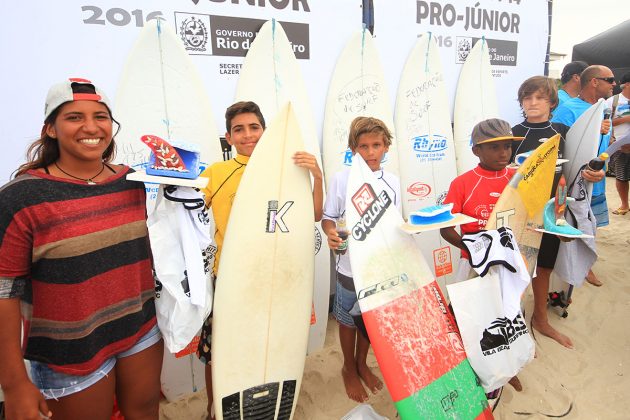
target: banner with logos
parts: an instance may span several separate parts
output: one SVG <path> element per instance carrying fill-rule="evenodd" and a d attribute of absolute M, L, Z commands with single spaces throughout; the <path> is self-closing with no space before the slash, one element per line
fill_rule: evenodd
<path fill-rule="evenodd" d="M 401 71 L 418 35 L 431 31 L 438 44 L 451 107 L 454 103 L 455 91 L 461 67 L 473 45 L 483 37 L 488 41 L 492 71 L 496 85 L 501 117 L 514 125 L 523 119 L 517 99 L 517 91 L 523 80 L 535 75 L 543 75 L 548 35 L 548 0 L 454 0 L 440 1 L 418 0 L 374 0 L 375 20 L 374 33 L 389 84 L 390 93 L 394 104 Z"/>
<path fill-rule="evenodd" d="M 0 53 L 2 57 L 0 95 L 0 138 L 6 147 L 0 168 L 0 185 L 8 181 L 12 172 L 25 160 L 26 148 L 39 136 L 42 125 L 45 96 L 50 85 L 70 77 L 84 77 L 97 83 L 113 101 L 125 61 L 141 28 L 150 19 L 161 16 L 181 38 L 184 46 L 198 67 L 211 101 L 217 126 L 222 134 L 224 110 L 233 102 L 238 75 L 247 51 L 258 30 L 266 20 L 274 18 L 281 22 L 300 62 L 317 121 L 321 124 L 328 84 L 338 56 L 351 34 L 362 27 L 361 0 L 136 0 L 132 2 L 118 2 L 110 0 L 68 0 L 60 1 L 31 0 L 2 6 L 2 24 L 0 28 Z"/>
<path fill-rule="evenodd" d="M 237 79 L 245 54 L 263 21 L 274 18 L 281 22 L 300 62 L 318 126 L 321 131 L 328 84 L 339 54 L 352 33 L 360 29 L 362 17 L 361 0 L 139 0 L 123 4 L 110 0 L 62 1 L 31 0 L 2 6 L 3 18 L 0 28 L 0 52 L 2 59 L 0 93 L 0 137 L 6 146 L 0 173 L 0 185 L 9 180 L 10 175 L 24 159 L 26 148 L 41 132 L 45 95 L 51 84 L 69 77 L 85 77 L 98 83 L 113 100 L 125 60 L 145 22 L 160 16 L 176 31 L 200 72 L 211 101 L 217 127 L 222 131 L 224 109 L 233 102 Z M 461 65 L 472 47 L 483 35 L 488 39 L 502 117 L 514 124 L 521 119 L 516 95 L 519 84 L 526 78 L 543 72 L 548 33 L 547 0 L 451 0 L 447 2 L 416 0 L 374 0 L 376 41 L 385 71 L 393 106 L 402 68 L 418 34 L 431 30 L 439 44 L 451 106 Z"/>

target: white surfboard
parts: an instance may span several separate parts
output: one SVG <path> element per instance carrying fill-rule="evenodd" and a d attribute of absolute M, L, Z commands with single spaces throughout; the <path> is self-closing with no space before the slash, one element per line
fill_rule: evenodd
<path fill-rule="evenodd" d="M 563 173 L 569 186 L 573 182 L 582 166 L 598 155 L 599 144 L 601 137 L 600 131 L 603 118 L 604 109 L 606 105 L 605 100 L 601 99 L 593 105 L 580 116 L 571 127 L 567 133 L 563 157 L 570 161 L 563 165 Z M 587 190 L 590 196 L 592 190 L 593 183 L 587 183 Z"/>
<path fill-rule="evenodd" d="M 563 156 L 569 160 L 563 167 L 563 172 L 570 190 L 573 183 L 582 167 L 598 155 L 599 145 L 601 138 L 600 130 L 606 103 L 601 99 L 587 110 L 576 120 L 567 133 Z M 568 309 L 574 287 L 552 271 L 549 290 L 551 294 L 549 304 L 556 307 L 562 317 L 568 316 Z M 593 184 L 587 181 L 586 188 L 589 200 L 592 193 Z M 566 245 L 561 244 L 559 255 L 563 255 L 567 249 Z"/>
<path fill-rule="evenodd" d="M 382 68 L 374 42 L 370 33 L 365 29 L 354 34 L 348 42 L 337 61 L 328 90 L 325 112 L 323 132 L 323 149 L 324 171 L 327 186 L 335 173 L 352 164 L 352 155 L 347 146 L 350 123 L 356 116 L 369 116 L 381 119 L 393 134 L 395 130 L 388 92 Z M 382 164 L 384 169 L 396 175 L 399 174 L 398 163 L 397 140 L 394 135 L 393 142 L 383 160 Z"/>
<path fill-rule="evenodd" d="M 309 97 L 303 80 L 300 66 L 294 54 L 287 36 L 279 22 L 272 20 L 265 23 L 258 32 L 247 54 L 237 84 L 236 101 L 253 101 L 258 104 L 266 120 L 272 121 L 285 103 L 290 100 L 299 124 L 306 151 L 314 154 L 323 173 L 319 141 Z M 310 328 L 308 353 L 324 348 L 328 315 L 330 288 L 330 267 L 329 252 L 320 222 L 315 224 L 315 269 L 314 298 L 315 322 Z"/>
<path fill-rule="evenodd" d="M 356 155 L 347 183 L 346 218 L 350 232 L 349 247 L 357 298 L 371 343 L 390 395 L 402 419 L 432 419 L 445 418 L 472 419 L 491 418 L 491 412 L 477 378 L 468 362 L 462 342 L 443 296 L 427 264 L 412 238 L 399 229 L 402 219 L 394 204 L 394 198 L 378 185 L 376 177 L 360 156 Z M 448 404 L 448 414 L 444 402 L 445 395 L 457 395 Z"/>
<path fill-rule="evenodd" d="M 116 162 L 128 165 L 137 170 L 145 169 L 151 150 L 140 141 L 141 135 L 154 134 L 167 140 L 174 139 L 199 144 L 201 148 L 201 166 L 204 167 L 221 159 L 222 154 L 211 107 L 203 84 L 197 70 L 182 45 L 181 40 L 161 19 L 147 21 L 129 55 L 122 73 L 115 99 L 115 115 L 121 125 L 120 133 L 116 136 L 117 150 Z M 170 402 L 184 395 L 192 393 L 205 386 L 203 378 L 204 366 L 193 353 L 177 358 L 171 354 L 166 354 L 161 377 L 162 391 Z M 159 185 L 147 183 L 147 209 L 151 213 Z M 209 228 L 215 230 L 213 224 Z"/>
<path fill-rule="evenodd" d="M 297 119 L 289 103 L 278 114 L 265 131 L 252 155 L 243 176 L 233 204 L 223 247 L 215 294 L 212 342 L 212 368 L 214 403 L 217 419 L 259 418 L 290 418 L 296 405 L 301 383 L 308 341 L 313 285 L 313 207 L 310 178 L 308 171 L 295 165 L 291 155 L 304 148 Z"/>
<path fill-rule="evenodd" d="M 141 135 L 152 134 L 167 140 L 177 140 L 200 144 L 201 148 L 201 170 L 213 163 L 222 159 L 222 153 L 210 103 L 198 71 L 185 50 L 180 38 L 159 18 L 147 22 L 128 57 L 120 79 L 115 99 L 115 115 L 121 125 L 120 133 L 116 136 L 117 150 L 116 162 L 124 164 L 136 169 L 145 169 L 151 150 L 140 141 Z M 151 192 L 158 191 L 156 186 Z"/>
<path fill-rule="evenodd" d="M 468 55 L 462 67 L 458 82 L 455 99 L 454 116 L 454 138 L 457 166 L 457 173 L 461 174 L 475 167 L 478 163 L 478 158 L 473 155 L 471 148 L 471 133 L 474 126 L 483 120 L 490 118 L 499 118 L 499 112 L 495 85 L 492 74 L 487 41 L 483 38 L 477 42 Z"/>
<path fill-rule="evenodd" d="M 437 45 L 430 32 L 419 37 L 408 58 L 402 73 L 397 95 L 395 120 L 398 145 L 403 212 L 404 219 L 408 219 L 410 213 L 423 207 L 442 203 L 448 191 L 451 182 L 457 175 L 453 137 L 450 118 L 450 109 Z M 439 284 L 443 292 L 446 292 L 445 285 L 457 270 L 459 251 L 443 239 L 437 227 L 414 237 Z"/>

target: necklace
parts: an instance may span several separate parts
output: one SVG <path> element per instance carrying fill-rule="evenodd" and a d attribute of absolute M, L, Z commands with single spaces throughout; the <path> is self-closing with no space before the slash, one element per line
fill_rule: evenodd
<path fill-rule="evenodd" d="M 105 168 L 105 164 L 103 163 L 102 162 L 102 167 L 98 173 L 93 176 L 89 178 L 81 178 L 73 175 L 63 170 L 57 163 L 58 162 L 54 162 L 54 164 L 60 171 L 66 175 L 79 180 L 84 181 L 89 185 L 96 185 L 96 182 L 92 180 L 98 176 L 103 172 Z"/>

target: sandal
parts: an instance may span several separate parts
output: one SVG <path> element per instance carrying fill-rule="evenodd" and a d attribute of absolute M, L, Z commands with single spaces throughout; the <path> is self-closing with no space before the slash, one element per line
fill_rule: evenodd
<path fill-rule="evenodd" d="M 612 213 L 616 215 L 624 215 L 630 211 L 630 209 L 627 209 L 619 208 L 615 210 Z"/>

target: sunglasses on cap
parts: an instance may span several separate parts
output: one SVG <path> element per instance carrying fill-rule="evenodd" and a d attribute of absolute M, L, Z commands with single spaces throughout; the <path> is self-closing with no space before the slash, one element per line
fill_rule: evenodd
<path fill-rule="evenodd" d="M 610 84 L 614 84 L 615 82 L 615 78 L 613 77 L 595 77 L 595 79 L 601 80 L 606 82 Z"/>

